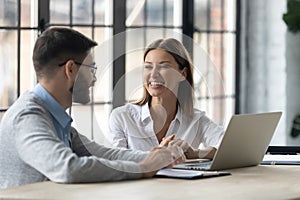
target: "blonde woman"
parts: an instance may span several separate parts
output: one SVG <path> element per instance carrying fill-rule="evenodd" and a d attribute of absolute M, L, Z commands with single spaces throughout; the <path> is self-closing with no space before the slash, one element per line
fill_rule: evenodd
<path fill-rule="evenodd" d="M 147 47 L 144 53 L 143 86 L 144 88 L 143 97 L 137 101 L 117 108 L 113 110 L 110 117 L 109 128 L 112 135 L 112 144 L 118 147 L 122 147 L 147 151 L 156 146 L 178 145 L 184 150 L 187 158 L 213 158 L 222 138 L 224 133 L 223 129 L 206 116 L 205 112 L 195 109 L 193 105 L 193 66 L 189 55 L 182 43 L 177 40 L 172 38 L 156 40 Z M 198 149 L 201 143 L 204 148 Z"/>

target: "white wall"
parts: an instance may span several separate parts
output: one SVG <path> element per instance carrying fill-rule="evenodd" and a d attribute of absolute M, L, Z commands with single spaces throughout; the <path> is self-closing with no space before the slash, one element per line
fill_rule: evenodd
<path fill-rule="evenodd" d="M 300 145 L 300 136 L 299 136 L 295 138 L 290 137 L 290 132 L 292 125 L 292 120 L 293 122 L 295 116 L 300 114 L 300 32 L 295 33 L 287 32 L 286 37 L 286 48 L 287 78 L 287 115 L 287 128 L 288 132 L 287 143 L 291 145 Z"/>
<path fill-rule="evenodd" d="M 284 113 L 271 143 L 275 145 L 282 145 L 286 144 L 286 79 L 285 44 L 286 26 L 282 20 L 282 16 L 286 11 L 286 0 L 276 0 L 276 4 L 273 0 L 250 0 L 252 1 L 245 0 L 243 1 L 242 16 L 242 32 L 241 36 L 242 40 L 241 59 L 242 59 L 241 66 L 242 75 L 241 91 L 240 91 L 242 102 L 241 113 L 254 113 L 272 111 L 283 111 Z"/>

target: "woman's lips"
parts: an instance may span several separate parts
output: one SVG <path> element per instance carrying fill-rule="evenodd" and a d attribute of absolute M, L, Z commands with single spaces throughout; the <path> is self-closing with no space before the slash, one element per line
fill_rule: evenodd
<path fill-rule="evenodd" d="M 147 84 L 149 84 L 149 86 L 156 87 L 164 86 L 165 83 L 164 82 L 156 81 L 151 81 Z"/>

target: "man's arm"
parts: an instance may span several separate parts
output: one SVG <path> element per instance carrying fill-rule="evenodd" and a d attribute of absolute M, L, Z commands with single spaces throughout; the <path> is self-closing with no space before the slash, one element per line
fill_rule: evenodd
<path fill-rule="evenodd" d="M 92 155 L 103 158 L 111 160 L 126 160 L 138 162 L 144 159 L 146 156 L 148 152 L 144 152 L 136 150 L 133 150 L 121 148 L 112 148 L 106 147 L 95 142 L 90 140 L 84 136 L 78 133 L 76 129 L 72 128 L 72 132 L 71 136 L 72 140 L 72 148 L 75 153 L 80 156 L 87 156 Z"/>
<path fill-rule="evenodd" d="M 64 145 L 55 134 L 55 130 L 51 122 L 51 117 L 46 115 L 42 110 L 36 109 L 29 112 L 25 112 L 15 120 L 15 142 L 16 148 L 22 160 L 36 170 L 51 180 L 55 182 L 69 183 L 73 182 L 89 182 L 112 181 L 116 180 L 140 178 L 142 175 L 140 165 L 136 162 L 116 160 L 107 160 L 105 154 L 103 159 L 95 156 L 86 156 L 80 157 L 69 148 Z M 31 175 L 24 172 L 27 176 Z M 119 156 L 115 155 L 116 159 Z"/>

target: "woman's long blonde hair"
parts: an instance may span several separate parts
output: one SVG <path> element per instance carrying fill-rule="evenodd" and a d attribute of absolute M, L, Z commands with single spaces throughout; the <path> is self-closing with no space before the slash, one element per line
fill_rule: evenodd
<path fill-rule="evenodd" d="M 173 38 L 169 38 L 165 39 L 159 39 L 153 42 L 145 49 L 144 56 L 144 61 L 149 51 L 156 49 L 160 49 L 165 51 L 172 55 L 179 66 L 179 69 L 182 70 L 186 67 L 186 78 L 184 81 L 180 82 L 177 94 L 177 103 L 182 109 L 183 113 L 189 116 L 193 116 L 194 112 L 193 108 L 194 90 L 193 67 L 190 56 L 183 44 L 177 40 Z M 143 94 L 142 98 L 132 103 L 139 105 L 143 105 L 150 101 L 152 97 L 151 96 L 143 85 Z"/>

